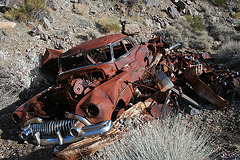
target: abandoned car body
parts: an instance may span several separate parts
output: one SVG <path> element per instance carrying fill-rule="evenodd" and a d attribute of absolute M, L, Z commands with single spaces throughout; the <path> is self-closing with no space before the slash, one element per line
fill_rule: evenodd
<path fill-rule="evenodd" d="M 99 135 L 109 132 L 112 127 L 112 120 L 115 120 L 126 108 L 131 99 L 132 95 L 134 89 L 132 83 L 126 83 L 126 81 L 131 82 L 135 82 L 141 79 L 147 67 L 152 61 L 156 46 L 156 42 L 150 45 L 150 43 L 142 45 L 134 44 L 128 36 L 121 34 L 114 34 L 85 42 L 65 52 L 47 49 L 42 61 L 42 67 L 52 71 L 57 70 L 52 67 L 58 67 L 57 83 L 53 86 L 35 96 L 21 106 L 12 114 L 13 122 L 20 123 L 23 130 L 21 134 L 22 139 L 26 140 L 31 137 L 39 145 L 46 145 L 70 143 L 90 136 Z"/>

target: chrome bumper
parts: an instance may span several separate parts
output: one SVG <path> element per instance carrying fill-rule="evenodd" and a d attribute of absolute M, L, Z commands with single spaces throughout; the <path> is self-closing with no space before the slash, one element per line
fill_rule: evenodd
<path fill-rule="evenodd" d="M 111 129 L 113 125 L 112 121 L 110 120 L 105 121 L 97 124 L 92 124 L 86 119 L 80 116 L 71 114 L 71 113 L 66 112 L 65 117 L 70 119 L 68 120 L 70 121 L 67 120 L 59 122 L 44 122 L 39 118 L 32 119 L 28 121 L 25 123 L 25 127 L 21 133 L 20 132 L 20 137 L 24 140 L 31 138 L 33 139 L 33 143 L 34 143 L 38 145 L 59 145 L 71 143 L 84 139 L 85 137 L 89 137 L 98 135 L 102 135 L 108 133 Z M 76 125 L 78 122 L 82 123 L 86 126 L 82 127 L 79 127 Z M 74 122 L 74 124 L 72 120 L 76 120 Z M 62 127 L 62 129 L 60 125 L 64 126 Z M 43 126 L 45 127 L 40 127 L 38 126 Z M 66 134 L 61 134 L 64 132 Z M 71 124 L 70 122 L 71 119 Z"/>

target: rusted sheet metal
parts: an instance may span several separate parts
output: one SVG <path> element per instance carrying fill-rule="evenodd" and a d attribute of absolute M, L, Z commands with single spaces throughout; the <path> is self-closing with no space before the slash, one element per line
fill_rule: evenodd
<path fill-rule="evenodd" d="M 184 110 L 184 106 L 178 100 L 183 99 L 189 103 L 194 107 L 201 109 L 201 105 L 176 88 L 189 88 L 189 86 L 197 93 L 204 98 L 223 109 L 227 108 L 228 102 L 217 94 L 227 93 L 231 90 L 235 91 L 232 86 L 239 86 L 239 72 L 227 70 L 207 63 L 210 57 L 208 53 L 197 53 L 190 50 L 184 51 L 174 50 L 180 45 L 175 45 L 171 47 L 160 37 L 155 38 L 146 43 L 140 44 L 134 44 L 128 36 L 120 34 L 116 34 L 89 41 L 81 44 L 60 55 L 60 51 L 47 49 L 42 62 L 44 68 L 50 67 L 53 60 L 58 63 L 55 69 L 57 76 L 55 85 L 40 93 L 15 110 L 11 118 L 23 127 L 22 135 L 32 134 L 23 137 L 31 137 L 39 144 L 62 144 L 72 142 L 91 136 L 105 134 L 110 130 L 114 121 L 114 127 L 121 127 L 115 124 L 120 123 L 119 119 L 129 117 L 125 120 L 138 117 L 142 123 L 165 117 L 172 114 L 173 109 L 179 109 Z M 87 155 L 97 150 L 99 142 L 89 139 L 89 141 L 80 142 L 71 154 L 65 150 L 64 154 L 54 154 L 58 157 L 78 157 L 80 152 Z M 35 130 L 34 126 L 49 126 L 50 120 L 54 125 L 61 121 L 65 123 L 60 127 L 69 134 L 64 137 L 59 131 L 46 138 L 40 130 Z M 77 124 L 71 124 L 70 128 L 65 124 L 74 122 L 74 120 L 78 120 Z M 84 144 L 90 147 L 90 153 L 85 149 Z M 92 142 L 91 146 L 87 143 Z M 145 103 L 137 103 L 143 101 Z M 37 120 L 39 117 L 41 121 Z"/>
<path fill-rule="evenodd" d="M 124 138 L 129 135 L 126 133 L 128 132 L 127 128 L 129 128 L 131 124 L 130 123 L 125 125 L 126 130 L 125 131 L 121 131 L 119 130 L 119 126 L 123 124 L 121 123 L 125 121 L 123 120 L 128 118 L 133 119 L 139 119 L 135 122 L 138 122 L 137 126 L 154 120 L 155 119 L 151 116 L 143 113 L 146 108 L 150 107 L 153 101 L 152 99 L 149 99 L 144 102 L 140 102 L 134 105 L 123 113 L 114 123 L 113 125 L 113 129 L 108 133 L 106 135 L 94 137 L 95 138 L 88 138 L 84 140 L 74 143 L 68 146 L 68 147 L 61 151 L 53 153 L 54 157 L 53 159 L 72 159 L 87 158 L 85 157 L 93 153 L 94 153 L 103 147 L 109 145 L 113 144 L 114 142 Z"/>
<path fill-rule="evenodd" d="M 55 59 L 59 59 L 58 58 L 63 51 L 55 49 L 56 50 L 54 50 L 47 48 L 41 62 L 41 66 L 45 65 L 45 64 L 51 60 Z"/>
<path fill-rule="evenodd" d="M 228 105 L 228 101 L 225 100 L 214 92 L 213 91 L 210 87 L 209 87 L 203 82 L 199 79 L 196 73 L 196 68 L 194 67 L 190 68 L 188 68 L 184 73 L 184 78 L 192 85 L 193 89 L 197 94 L 206 99 L 212 103 L 218 106 L 222 109 L 225 109 Z"/>
<path fill-rule="evenodd" d="M 156 48 L 154 54 L 164 51 L 164 47 L 168 45 L 160 38 L 156 38 L 145 45 L 134 44 L 128 36 L 120 34 L 116 34 L 103 37 L 83 43 L 75 47 L 64 53 L 60 51 L 47 49 L 42 62 L 43 68 L 47 68 L 53 64 L 50 64 L 51 60 L 58 60 L 58 69 L 57 84 L 40 93 L 21 106 L 13 113 L 12 117 L 15 122 L 20 123 L 23 128 L 25 123 L 25 122 L 37 117 L 43 119 L 44 123 L 39 125 L 50 125 L 44 122 L 47 121 L 54 121 L 54 119 L 65 120 L 65 112 L 75 113 L 78 116 L 89 121 L 95 128 L 101 124 L 115 119 L 120 116 L 119 111 L 123 112 L 132 98 L 132 94 L 134 89 L 132 83 L 126 83 L 126 81 L 131 82 L 138 82 L 142 77 L 146 69 L 153 59 L 153 52 L 149 50 L 149 46 L 152 46 Z M 24 133 L 30 129 L 36 136 L 32 134 L 38 143 L 45 144 L 54 144 L 56 139 L 45 139 L 39 135 L 39 133 L 32 127 L 24 129 Z M 71 142 L 73 137 L 69 137 L 66 141 L 63 137 L 63 141 L 55 142 L 61 144 L 65 142 Z M 80 133 L 79 127 L 75 126 L 75 131 Z M 105 126 L 101 125 L 100 129 L 98 129 L 99 133 Z M 88 134 L 86 127 L 86 132 L 86 136 L 91 135 L 91 133 Z M 160 59 L 154 62 L 156 66 Z M 76 137 L 77 140 L 82 137 Z"/>
<path fill-rule="evenodd" d="M 110 35 L 98 38 L 99 39 L 95 39 L 82 43 L 79 45 L 73 48 L 62 54 L 62 56 L 67 56 L 73 54 L 77 54 L 75 53 L 81 52 L 95 48 L 109 44 L 110 44 L 120 39 L 124 38 L 128 38 L 129 37 L 123 34 L 112 34 L 114 35 Z"/>

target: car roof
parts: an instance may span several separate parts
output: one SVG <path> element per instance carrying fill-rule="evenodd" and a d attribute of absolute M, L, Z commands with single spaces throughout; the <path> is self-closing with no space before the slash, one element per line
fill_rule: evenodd
<path fill-rule="evenodd" d="M 114 35 L 109 35 L 95 39 L 85 42 L 81 43 L 81 44 L 74 47 L 64 53 L 63 52 L 61 56 L 66 56 L 71 55 L 76 53 L 85 51 L 90 49 L 97 48 L 101 46 L 108 45 L 106 44 L 112 43 L 122 38 L 128 38 L 128 36 L 123 34 L 112 34 Z"/>

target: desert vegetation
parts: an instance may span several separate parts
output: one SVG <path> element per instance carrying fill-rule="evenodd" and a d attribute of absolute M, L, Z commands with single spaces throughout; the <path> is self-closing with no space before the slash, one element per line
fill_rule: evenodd
<path fill-rule="evenodd" d="M 232 60 L 235 60 L 240 58 L 240 42 L 238 41 L 231 41 L 224 43 L 220 48 L 218 51 L 217 56 L 218 54 L 218 62 L 222 63 L 226 63 Z"/>
<path fill-rule="evenodd" d="M 120 160 L 131 159 L 144 159 L 155 160 L 159 159 L 174 160 L 204 160 L 208 159 L 213 154 L 215 150 L 211 144 L 210 137 L 207 132 L 206 129 L 200 128 L 200 125 L 186 117 L 181 115 L 173 118 L 169 118 L 164 120 L 157 120 L 153 122 L 140 127 L 126 134 L 127 137 L 117 142 L 113 145 L 108 146 L 104 148 L 96 155 L 94 159 L 116 159 Z"/>
<path fill-rule="evenodd" d="M 45 11 L 46 9 L 46 7 L 45 0 L 25 0 L 20 2 L 19 3 L 19 7 L 10 9 L 5 12 L 5 16 L 6 18 L 11 20 L 26 21 L 33 20 L 34 18 L 34 14 L 39 11 Z"/>

